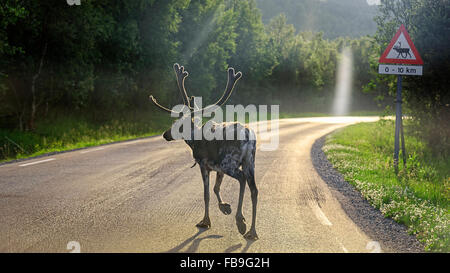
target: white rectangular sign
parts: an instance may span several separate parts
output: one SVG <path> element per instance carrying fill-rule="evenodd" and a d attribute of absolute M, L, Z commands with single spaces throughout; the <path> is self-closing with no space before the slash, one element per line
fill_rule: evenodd
<path fill-rule="evenodd" d="M 423 70 L 423 66 L 411 65 L 399 65 L 383 64 L 379 64 L 379 74 L 385 74 L 406 75 L 422 75 Z"/>

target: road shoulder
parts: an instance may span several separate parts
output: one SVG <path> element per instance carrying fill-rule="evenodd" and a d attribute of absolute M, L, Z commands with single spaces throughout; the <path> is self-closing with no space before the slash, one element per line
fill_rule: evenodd
<path fill-rule="evenodd" d="M 407 233 L 407 228 L 391 219 L 384 217 L 381 212 L 371 206 L 356 189 L 344 180 L 343 176 L 336 170 L 333 167 L 322 150 L 326 136 L 323 136 L 315 141 L 311 150 L 311 156 L 313 163 L 315 169 L 323 180 L 328 186 L 332 194 L 340 204 L 342 208 L 352 221 L 373 240 L 380 243 L 383 252 L 424 252 L 424 247 L 414 236 Z"/>
<path fill-rule="evenodd" d="M 102 147 L 117 144 L 127 143 L 141 140 L 145 140 L 154 138 L 158 136 L 160 136 L 160 134 L 156 134 L 154 135 L 134 138 L 123 140 L 109 142 L 97 145 L 87 146 L 82 147 L 78 148 L 63 150 L 58 151 L 54 151 L 37 155 L 16 159 L 0 162 L 0 166 L 5 165 L 31 160 L 42 158 L 55 155 L 79 151 L 96 148 L 97 147 Z"/>

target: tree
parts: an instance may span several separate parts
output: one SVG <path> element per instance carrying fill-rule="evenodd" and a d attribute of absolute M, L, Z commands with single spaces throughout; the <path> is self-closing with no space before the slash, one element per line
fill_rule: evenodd
<path fill-rule="evenodd" d="M 432 0 L 428 1 L 410 0 L 387 0 L 381 2 L 380 14 L 376 19 L 378 26 L 376 39 L 383 49 L 385 48 L 401 24 L 405 25 L 415 45 L 424 60 L 424 74 L 420 77 L 404 77 L 403 83 L 404 95 L 407 106 L 418 125 L 418 130 L 428 141 L 436 153 L 450 154 L 450 97 L 448 89 L 450 82 L 448 75 L 450 74 L 450 38 L 448 34 L 450 26 L 450 21 L 448 14 L 449 0 Z"/>
<path fill-rule="evenodd" d="M 236 49 L 236 37 L 235 28 L 237 23 L 234 17 L 232 10 L 227 10 L 224 1 L 212 0 L 207 1 L 192 1 L 189 6 L 182 14 L 183 22 L 178 35 L 181 42 L 180 51 L 181 63 L 185 65 L 191 75 L 186 82 L 186 86 L 191 96 L 202 96 L 204 104 L 215 102 L 224 87 L 226 83 L 226 70 L 229 65 L 229 61 Z"/>

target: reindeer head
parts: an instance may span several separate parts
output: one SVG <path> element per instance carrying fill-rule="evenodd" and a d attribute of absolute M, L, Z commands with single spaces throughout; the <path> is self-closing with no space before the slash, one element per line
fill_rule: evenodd
<path fill-rule="evenodd" d="M 174 70 L 176 75 L 178 87 L 182 97 L 184 105 L 183 111 L 178 112 L 170 109 L 159 104 L 151 94 L 150 97 L 151 101 L 160 109 L 173 115 L 179 116 L 182 115 L 179 119 L 184 119 L 189 118 L 190 123 L 192 127 L 201 125 L 201 120 L 195 120 L 194 117 L 195 114 L 201 113 L 201 117 L 205 113 L 209 113 L 214 111 L 217 107 L 221 107 L 229 98 L 233 90 L 235 83 L 241 78 L 242 74 L 241 72 L 235 73 L 234 68 L 228 68 L 228 78 L 227 85 L 223 94 L 221 98 L 215 103 L 201 109 L 195 105 L 193 95 L 190 99 L 185 88 L 184 83 L 185 78 L 189 75 L 187 71 L 184 70 L 184 67 L 176 63 L 174 65 Z M 163 137 L 168 141 L 174 140 L 171 133 L 172 127 L 163 133 Z M 187 116 L 186 113 L 190 113 Z M 191 104 L 192 101 L 193 107 Z"/>

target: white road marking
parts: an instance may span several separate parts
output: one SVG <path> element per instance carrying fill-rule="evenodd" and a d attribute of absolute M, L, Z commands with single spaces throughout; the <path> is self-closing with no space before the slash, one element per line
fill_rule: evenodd
<path fill-rule="evenodd" d="M 50 158 L 48 159 L 42 160 L 29 163 L 19 165 L 19 166 L 24 167 L 24 166 L 28 166 L 32 165 L 46 162 L 55 160 L 55 158 Z"/>
<path fill-rule="evenodd" d="M 315 202 L 311 202 L 310 205 L 311 208 L 318 219 L 323 225 L 331 226 L 332 224 L 328 219 L 323 212 Z"/>
<path fill-rule="evenodd" d="M 88 153 L 91 152 L 106 149 L 102 147 L 99 148 L 93 149 L 80 152 L 82 154 Z"/>
<path fill-rule="evenodd" d="M 342 243 L 339 243 L 342 249 L 345 253 L 348 253 L 349 252 Z"/>
<path fill-rule="evenodd" d="M 122 145 L 128 145 L 138 143 L 144 141 L 142 140 L 139 140 L 135 141 L 131 141 L 122 143 Z"/>
<path fill-rule="evenodd" d="M 382 251 L 380 243 L 376 241 L 369 241 L 366 246 L 366 249 L 370 251 L 370 253 L 382 253 Z"/>

